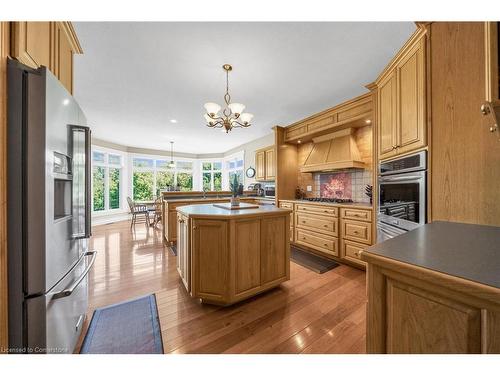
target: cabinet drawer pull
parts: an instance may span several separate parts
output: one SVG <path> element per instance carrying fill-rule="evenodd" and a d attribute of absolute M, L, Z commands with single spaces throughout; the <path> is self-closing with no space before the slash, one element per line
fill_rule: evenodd
<path fill-rule="evenodd" d="M 359 256 L 359 252 L 355 252 L 354 254 L 357 258 Z"/>
<path fill-rule="evenodd" d="M 358 234 L 360 233 L 356 230 L 354 230 L 353 232 L 354 234 Z"/>
<path fill-rule="evenodd" d="M 302 220 L 302 223 L 305 224 L 307 222 L 304 220 Z"/>
<path fill-rule="evenodd" d="M 328 244 L 326 243 L 323 244 L 325 245 L 323 246 L 328 247 Z"/>
<path fill-rule="evenodd" d="M 323 225 L 325 226 L 323 227 L 328 228 L 328 225 L 326 224 Z"/>

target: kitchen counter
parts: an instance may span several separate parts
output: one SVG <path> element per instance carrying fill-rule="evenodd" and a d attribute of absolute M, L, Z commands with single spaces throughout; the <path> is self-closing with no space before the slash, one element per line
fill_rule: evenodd
<path fill-rule="evenodd" d="M 221 196 L 219 197 L 207 196 L 204 198 L 203 196 L 185 197 L 176 197 L 164 198 L 163 201 L 166 202 L 180 203 L 183 202 L 193 202 L 206 200 L 209 201 L 226 201 L 230 199 L 232 197 L 229 195 L 227 196 Z M 240 197 L 240 200 L 242 200 L 263 199 L 264 198 L 253 196 L 243 196 L 245 197 Z"/>
<path fill-rule="evenodd" d="M 290 245 L 289 240 L 290 210 L 277 208 L 270 205 L 234 210 L 214 206 L 213 204 L 198 204 L 177 207 L 177 268 L 182 281 L 188 292 L 193 298 L 199 298 L 205 303 L 229 305 L 248 298 L 277 286 L 290 278 Z"/>
<path fill-rule="evenodd" d="M 307 204 L 322 205 L 337 207 L 347 207 L 352 208 L 369 209 L 373 209 L 373 205 L 369 203 L 358 202 L 346 203 L 340 203 L 322 202 L 312 201 L 297 199 L 290 200 L 284 199 L 280 199 L 280 201 L 287 202 L 303 204 Z"/>
<path fill-rule="evenodd" d="M 291 210 L 276 207 L 272 205 L 263 205 L 256 208 L 249 208 L 235 209 L 231 210 L 215 206 L 212 204 L 198 204 L 194 205 L 189 205 L 178 207 L 177 211 L 186 216 L 192 218 L 210 218 L 214 219 L 237 218 L 243 218 L 259 216 L 265 216 L 274 215 L 278 213 L 285 213 L 289 214 Z"/>
<path fill-rule="evenodd" d="M 367 353 L 457 353 L 500 353 L 500 228 L 496 227 L 445 222 L 433 222 L 402 235 L 370 247 L 361 253 L 361 258 L 367 262 Z"/>
<path fill-rule="evenodd" d="M 409 232 L 368 248 L 365 255 L 373 254 L 406 263 L 487 285 L 500 288 L 500 228 L 496 227 L 445 222 L 432 222 Z"/>

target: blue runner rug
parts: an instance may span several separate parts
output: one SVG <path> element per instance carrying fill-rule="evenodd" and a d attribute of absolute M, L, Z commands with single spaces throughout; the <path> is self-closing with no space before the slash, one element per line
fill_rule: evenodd
<path fill-rule="evenodd" d="M 155 295 L 149 295 L 137 299 L 109 306 L 95 310 L 82 346 L 80 353 L 85 354 L 163 354 L 163 348 L 159 320 L 157 310 Z"/>

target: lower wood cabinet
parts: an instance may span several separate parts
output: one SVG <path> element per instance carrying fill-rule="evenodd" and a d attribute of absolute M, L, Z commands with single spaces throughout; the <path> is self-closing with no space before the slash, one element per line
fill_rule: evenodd
<path fill-rule="evenodd" d="M 290 202 L 286 202 L 280 201 L 279 203 L 279 207 L 291 210 L 290 217 L 290 242 L 294 242 L 294 203 Z"/>
<path fill-rule="evenodd" d="M 313 249 L 332 256 L 339 256 L 338 247 L 338 238 L 314 232 L 307 230 L 300 229 L 297 227 L 295 235 L 295 241 L 296 243 Z"/>
<path fill-rule="evenodd" d="M 497 289 L 437 272 L 399 262 L 365 252 L 361 255 L 367 263 L 367 287 L 368 295 L 367 318 L 367 353 L 441 354 L 452 353 L 456 354 L 475 353 L 500 353 L 500 295 Z"/>
<path fill-rule="evenodd" d="M 351 241 L 343 239 L 341 241 L 341 251 L 343 258 L 355 263 L 363 265 L 366 263 L 361 260 L 361 255 L 362 251 L 366 249 L 369 245 L 366 245 Z"/>
<path fill-rule="evenodd" d="M 342 222 L 343 234 L 343 238 L 349 240 L 363 243 L 371 246 L 372 240 L 372 230 L 371 223 L 349 220 L 343 220 Z"/>
<path fill-rule="evenodd" d="M 182 281 L 186 288 L 188 292 L 191 290 L 190 275 L 190 261 L 191 259 L 189 251 L 179 251 L 177 258 L 177 269 Z M 178 241 L 177 246 L 182 249 L 186 249 L 189 243 L 189 218 L 178 213 L 177 218 L 177 225 Z"/>

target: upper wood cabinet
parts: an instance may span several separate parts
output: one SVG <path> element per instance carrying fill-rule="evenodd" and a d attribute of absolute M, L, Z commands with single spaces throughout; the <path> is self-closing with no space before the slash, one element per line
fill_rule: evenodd
<path fill-rule="evenodd" d="M 284 139 L 287 143 L 296 141 L 305 142 L 310 140 L 314 137 L 351 127 L 358 127 L 365 126 L 371 122 L 372 118 L 373 102 L 373 98 L 371 93 L 367 93 L 333 107 L 292 124 L 285 129 L 285 135 Z"/>
<path fill-rule="evenodd" d="M 257 181 L 274 181 L 276 176 L 275 157 L 275 153 L 274 146 L 273 146 L 258 150 L 255 153 L 255 157 L 256 173 L 255 177 Z"/>
<path fill-rule="evenodd" d="M 29 66 L 35 68 L 42 66 L 46 66 L 61 82 L 71 94 L 73 91 L 73 55 L 76 53 L 83 53 L 73 28 L 70 22 L 12 22 L 12 42 L 11 51 L 12 57 Z"/>
<path fill-rule="evenodd" d="M 427 146 L 426 135 L 426 99 L 425 86 L 426 82 L 425 65 L 426 33 L 425 28 L 420 28 L 387 67 L 375 83 L 377 95 L 378 138 L 379 158 L 383 159 L 402 154 Z"/>

